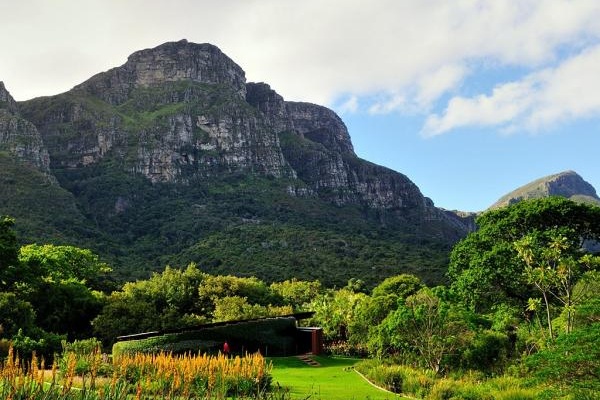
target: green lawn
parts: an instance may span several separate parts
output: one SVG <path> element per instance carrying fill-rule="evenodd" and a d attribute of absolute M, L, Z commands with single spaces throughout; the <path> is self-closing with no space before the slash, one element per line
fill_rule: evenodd
<path fill-rule="evenodd" d="M 322 365 L 316 367 L 308 365 L 295 357 L 269 358 L 273 363 L 273 383 L 289 388 L 293 399 L 330 400 L 382 400 L 401 399 L 405 398 L 380 390 L 372 386 L 367 382 L 351 368 L 359 359 L 320 357 L 311 357 Z"/>

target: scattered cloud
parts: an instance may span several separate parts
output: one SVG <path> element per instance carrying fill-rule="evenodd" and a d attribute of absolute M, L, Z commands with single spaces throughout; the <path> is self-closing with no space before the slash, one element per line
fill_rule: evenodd
<path fill-rule="evenodd" d="M 60 8 L 43 0 L 29 0 L 25 2 L 0 2 L 0 14 L 10 16 L 0 27 L 0 45 L 6 58 L 0 65 L 0 77 L 18 100 L 62 92 L 100 71 L 122 64 L 133 51 L 184 38 L 196 42 L 209 42 L 218 46 L 245 70 L 249 81 L 266 81 L 286 99 L 331 105 L 343 95 L 348 99 L 339 109 L 344 112 L 365 111 L 372 114 L 399 112 L 429 114 L 423 130 L 426 135 L 437 135 L 464 125 L 501 125 L 508 129 L 514 119 L 532 128 L 549 124 L 561 118 L 572 118 L 596 111 L 592 92 L 579 93 L 573 100 L 567 97 L 578 89 L 578 82 L 563 80 L 572 76 L 570 69 L 584 69 L 573 57 L 571 65 L 561 61 L 565 53 L 585 55 L 600 38 L 600 2 L 596 0 L 459 0 L 381 0 L 366 3 L 361 0 L 231 0 L 226 2 L 213 0 L 178 0 L 149 3 L 143 0 L 93 0 L 83 4 L 76 0 L 60 0 Z M 528 75 L 511 83 L 499 82 L 491 94 L 468 95 L 461 90 L 477 80 L 484 64 L 523 68 Z M 552 83 L 545 73 L 563 81 Z"/>
<path fill-rule="evenodd" d="M 442 66 L 435 71 L 420 78 L 417 84 L 417 93 L 415 97 L 415 101 L 419 108 L 424 109 L 428 108 L 437 99 L 444 94 L 456 88 L 462 81 L 467 74 L 467 70 L 464 66 L 448 64 Z"/>
<path fill-rule="evenodd" d="M 336 108 L 339 112 L 344 113 L 353 113 L 357 111 L 359 107 L 358 98 L 357 96 L 351 96 L 347 99 L 337 107 Z"/>
<path fill-rule="evenodd" d="M 600 64 L 600 44 L 567 59 L 554 68 L 548 68 L 532 73 L 517 81 L 501 84 L 495 87 L 491 94 L 468 97 L 457 96 L 450 99 L 446 108 L 441 114 L 432 114 L 427 118 L 421 133 L 425 136 L 436 136 L 459 128 L 470 127 L 497 127 L 506 132 L 525 131 L 535 132 L 541 129 L 547 129 L 566 120 L 589 117 L 595 114 L 600 114 L 600 77 L 597 71 Z"/>
<path fill-rule="evenodd" d="M 404 95 L 399 93 L 387 93 L 379 100 L 378 100 L 371 105 L 368 110 L 369 114 L 375 115 L 378 114 L 387 114 L 391 112 L 398 111 L 404 108 L 408 107 L 406 99 Z"/>

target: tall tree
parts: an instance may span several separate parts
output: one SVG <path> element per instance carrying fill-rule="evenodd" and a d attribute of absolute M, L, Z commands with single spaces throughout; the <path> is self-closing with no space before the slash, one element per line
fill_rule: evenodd
<path fill-rule="evenodd" d="M 554 334 L 552 325 L 551 304 L 553 299 L 557 301 L 562 305 L 566 319 L 566 331 L 570 334 L 573 324 L 573 313 L 575 304 L 573 293 L 575 286 L 585 271 L 597 267 L 600 263 L 600 257 L 589 254 L 581 254 L 580 247 L 580 241 L 575 241 L 576 237 L 564 229 L 553 229 L 543 232 L 533 232 L 515 243 L 516 250 L 526 265 L 524 272 L 525 280 L 536 287 L 542 296 L 546 312 L 549 337 L 552 341 Z M 536 303 L 530 300 L 530 304 Z"/>
<path fill-rule="evenodd" d="M 41 277 L 49 278 L 55 281 L 73 279 L 83 282 L 88 283 L 96 281 L 98 277 L 111 271 L 110 267 L 99 259 L 98 255 L 87 249 L 83 249 L 71 246 L 60 246 L 48 244 L 44 245 L 31 244 L 21 247 L 19 254 L 19 262 L 30 271 L 34 272 Z"/>
<path fill-rule="evenodd" d="M 586 240 L 600 240 L 600 207 L 576 203 L 560 197 L 523 201 L 511 206 L 486 212 L 477 219 L 478 230 L 470 234 L 455 246 L 451 254 L 448 275 L 452 283 L 452 288 L 473 310 L 486 311 L 499 302 L 515 302 L 520 305 L 525 304 L 533 289 L 524 275 L 526 264 L 515 248 L 514 243 L 533 232 L 543 232 L 558 228 L 563 229 L 569 240 L 582 246 Z"/>
<path fill-rule="evenodd" d="M 374 337 L 372 333 L 387 316 L 388 314 L 397 308 L 399 302 L 403 302 L 408 297 L 418 292 L 424 285 L 422 281 L 416 276 L 408 274 L 403 274 L 387 278 L 373 289 L 371 296 L 367 298 L 358 305 L 354 317 L 349 326 L 349 339 L 352 344 L 357 345 L 368 343 L 368 347 L 372 348 L 377 346 L 377 343 L 370 343 L 369 338 Z"/>
<path fill-rule="evenodd" d="M 440 372 L 444 366 L 444 360 L 455 353 L 464 343 L 469 329 L 463 317 L 460 309 L 444 299 L 445 296 L 436 294 L 443 289 L 439 288 L 432 289 L 424 288 L 409 297 L 396 310 L 389 314 L 379 327 L 380 345 L 384 351 L 403 350 L 414 354 L 436 373 Z"/>

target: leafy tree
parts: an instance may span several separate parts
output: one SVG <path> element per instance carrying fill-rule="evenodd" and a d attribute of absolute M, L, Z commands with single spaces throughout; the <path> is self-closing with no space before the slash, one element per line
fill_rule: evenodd
<path fill-rule="evenodd" d="M 0 216 L 0 290 L 10 289 L 15 282 L 19 279 L 18 262 L 18 251 L 19 249 L 16 235 L 13 229 L 14 220 L 5 216 Z"/>
<path fill-rule="evenodd" d="M 409 296 L 414 294 L 424 287 L 423 283 L 418 277 L 408 274 L 399 275 L 387 278 L 372 290 L 372 296 L 366 299 L 357 306 L 355 316 L 349 327 L 350 336 L 349 338 L 352 344 L 368 343 L 370 337 L 374 337 L 373 332 L 377 327 L 389 314 L 397 308 L 399 301 L 403 301 Z"/>
<path fill-rule="evenodd" d="M 199 294 L 201 301 L 211 304 L 217 299 L 225 297 L 237 296 L 242 297 L 246 297 L 249 303 L 254 304 L 267 305 L 273 303 L 274 298 L 268 286 L 262 281 L 257 278 L 253 277 L 248 278 L 244 277 L 214 275 L 207 275 L 198 288 Z"/>
<path fill-rule="evenodd" d="M 10 338 L 17 333 L 19 329 L 23 329 L 25 332 L 29 332 L 34 325 L 35 317 L 35 311 L 30 303 L 20 299 L 13 293 L 4 292 L 0 292 L 0 337 Z"/>
<path fill-rule="evenodd" d="M 436 373 L 440 372 L 444 367 L 444 362 L 448 357 L 453 356 L 458 349 L 465 345 L 467 337 L 470 331 L 460 310 L 445 299 L 439 288 L 434 289 L 424 288 L 410 296 L 393 312 L 389 314 L 379 327 L 380 355 L 387 352 L 404 351 L 414 354 Z"/>
<path fill-rule="evenodd" d="M 293 310 L 291 306 L 282 306 L 278 307 L 270 306 L 264 306 L 257 304 L 249 304 L 247 299 L 245 297 L 232 296 L 215 299 L 215 309 L 213 315 L 213 320 L 216 322 L 238 320 L 268 317 L 291 314 Z"/>
<path fill-rule="evenodd" d="M 348 329 L 355 317 L 356 311 L 360 304 L 369 297 L 363 293 L 356 293 L 345 288 L 338 290 L 330 290 L 313 300 L 310 307 L 315 313 L 311 323 L 322 327 L 325 337 L 329 339 L 335 339 L 348 340 Z"/>
<path fill-rule="evenodd" d="M 570 333 L 573 325 L 573 310 L 575 305 L 573 293 L 575 285 L 587 269 L 600 265 L 600 257 L 595 257 L 589 254 L 581 255 L 579 240 L 575 241 L 576 236 L 563 229 L 552 229 L 547 231 L 530 233 L 514 244 L 518 253 L 526 265 L 524 272 L 527 282 L 534 285 L 542 295 L 546 311 L 549 339 L 553 339 L 554 334 L 552 326 L 551 301 L 556 299 L 562 305 L 566 315 L 566 332 Z M 536 303 L 530 301 L 531 306 Z"/>
<path fill-rule="evenodd" d="M 100 312 L 102 305 L 102 298 L 91 290 L 90 286 L 91 282 L 99 282 L 110 269 L 106 264 L 100 261 L 98 256 L 89 250 L 70 246 L 40 245 L 33 244 L 21 247 L 18 256 L 21 275 L 19 281 L 15 285 L 15 289 L 21 297 L 27 299 L 33 306 L 36 311 L 36 325 L 47 331 L 62 334 L 67 334 L 70 339 L 80 338 L 90 335 L 92 331 L 91 320 Z"/>
<path fill-rule="evenodd" d="M 71 246 L 57 246 L 49 244 L 43 245 L 31 244 L 20 248 L 19 255 L 19 261 L 27 270 L 31 271 L 41 277 L 49 278 L 55 281 L 74 279 L 83 282 L 92 282 L 98 279 L 98 277 L 111 271 L 110 267 L 99 259 L 98 255 L 87 249 L 83 249 Z"/>
<path fill-rule="evenodd" d="M 400 275 L 394 276 L 387 278 L 373 289 L 372 293 L 373 297 L 377 297 L 391 295 L 395 296 L 398 298 L 404 299 L 409 296 L 414 294 L 425 286 L 424 285 L 420 278 L 410 274 L 402 274 Z"/>
<path fill-rule="evenodd" d="M 93 321 L 94 332 L 101 338 L 105 344 L 110 344 L 118 336 L 137 333 L 145 331 L 182 328 L 208 322 L 214 306 L 211 299 L 206 305 L 201 300 L 198 289 L 209 276 L 198 269 L 195 264 L 191 264 L 184 270 L 179 270 L 167 266 L 163 272 L 153 274 L 150 279 L 126 283 L 120 291 L 113 292 L 106 300 L 106 304 L 100 313 Z"/>
<path fill-rule="evenodd" d="M 209 275 L 202 272 L 197 268 L 195 264 L 190 264 L 184 271 L 167 266 L 162 273 L 154 273 L 149 279 L 126 283 L 122 289 L 123 294 L 130 298 L 147 302 L 153 306 L 161 316 L 165 310 L 169 309 L 182 315 L 186 313 L 194 313 L 198 314 L 204 312 L 202 311 L 198 292 L 198 288 Z M 173 326 L 165 326 L 165 328 Z"/>
<path fill-rule="evenodd" d="M 100 312 L 104 304 L 104 299 L 101 293 L 92 291 L 81 282 L 75 279 L 61 280 L 57 282 L 46 278 L 36 288 L 34 293 L 29 295 L 29 300 L 36 311 L 36 325 L 48 332 L 53 332 L 59 334 L 66 334 L 69 340 L 85 338 L 92 335 L 92 326 L 91 322 Z"/>
<path fill-rule="evenodd" d="M 523 273 L 527 266 L 518 253 L 513 243 L 533 232 L 541 232 L 558 228 L 564 229 L 570 242 L 583 244 L 587 240 L 596 240 L 600 238 L 600 208 L 590 205 L 576 203 L 560 197 L 549 198 L 523 201 L 511 206 L 489 211 L 477 217 L 478 230 L 470 234 L 453 248 L 450 259 L 448 275 L 452 283 L 452 288 L 466 304 L 475 310 L 486 311 L 499 302 L 515 302 L 520 305 L 525 303 L 530 296 L 532 289 Z"/>
<path fill-rule="evenodd" d="M 269 287 L 274 294 L 281 297 L 284 304 L 293 306 L 298 309 L 302 309 L 306 306 L 321 293 L 322 289 L 321 283 L 318 281 L 305 281 L 299 280 L 295 279 L 288 280 L 281 282 L 274 282 Z"/>
<path fill-rule="evenodd" d="M 92 322 L 94 334 L 100 338 L 105 346 L 111 346 L 118 336 L 156 330 L 160 330 L 160 323 L 159 314 L 156 309 L 148 302 L 138 298 L 132 298 L 122 292 L 115 292 L 108 297 L 107 302 L 100 313 Z"/>

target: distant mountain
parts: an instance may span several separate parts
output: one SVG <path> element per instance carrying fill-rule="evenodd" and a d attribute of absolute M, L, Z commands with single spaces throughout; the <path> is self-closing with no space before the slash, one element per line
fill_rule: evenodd
<path fill-rule="evenodd" d="M 547 197 L 552 196 L 561 196 L 579 202 L 584 202 L 597 205 L 600 205 L 600 200 L 594 187 L 586 181 L 574 171 L 567 171 L 544 177 L 527 184 L 505 195 L 489 208 L 494 209 L 516 203 L 523 200 Z"/>
<path fill-rule="evenodd" d="M 2 85 L 0 91 L 0 161 L 14 166 L 2 172 L 2 193 L 8 185 L 18 185 L 12 197 L 1 194 L 0 212 L 16 215 L 20 238 L 29 241 L 71 242 L 92 248 L 110 261 L 123 278 L 142 277 L 171 263 L 181 266 L 193 260 L 208 272 L 252 274 L 268 280 L 293 278 L 321 278 L 325 283 L 342 285 L 352 276 L 373 283 L 389 275 L 412 271 L 432 283 L 441 281 L 449 248 L 472 228 L 464 218 L 437 208 L 407 176 L 358 158 L 344 123 L 332 110 L 310 103 L 287 102 L 265 83 L 247 83 L 243 69 L 213 45 L 190 43 L 184 40 L 133 53 L 124 65 L 96 75 L 66 93 L 16 103 Z M 42 218 L 38 212 L 29 213 L 24 210 L 58 202 L 64 205 Z"/>

